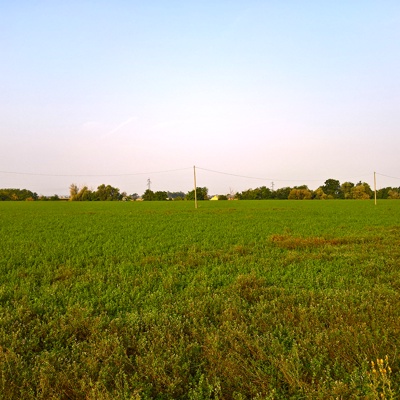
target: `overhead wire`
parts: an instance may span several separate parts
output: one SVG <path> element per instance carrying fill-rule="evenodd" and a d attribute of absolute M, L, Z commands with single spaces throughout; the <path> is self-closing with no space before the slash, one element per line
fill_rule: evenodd
<path fill-rule="evenodd" d="M 145 172 L 130 173 L 118 174 L 56 174 L 36 173 L 22 172 L 4 171 L 0 171 L 0 173 L 9 174 L 22 175 L 37 176 L 60 177 L 111 177 L 126 176 L 145 175 L 174 172 L 186 170 L 191 169 L 191 167 L 187 168 L 183 168 L 170 170 L 157 171 Z"/>
<path fill-rule="evenodd" d="M 189 170 L 194 167 L 186 167 L 175 169 L 154 171 L 140 172 L 127 173 L 111 174 L 58 174 L 42 173 L 28 172 L 8 171 L 0 170 L 0 173 L 5 174 L 33 176 L 62 177 L 118 177 L 131 176 L 146 175 L 166 173 L 176 172 L 180 171 Z M 264 181 L 287 182 L 303 182 L 308 181 L 317 182 L 322 180 L 320 179 L 284 179 L 265 177 L 257 177 L 246 175 L 237 174 L 200 167 L 195 166 L 196 169 L 208 172 L 224 175 L 242 178 L 246 179 L 250 179 Z M 400 178 L 376 172 L 376 174 L 387 178 L 396 179 L 400 180 Z M 364 175 L 359 175 L 355 178 L 349 178 L 352 179 L 357 179 L 363 176 L 368 176 L 371 174 L 362 174 Z"/>
<path fill-rule="evenodd" d="M 202 170 L 215 173 L 231 176 L 257 180 L 269 181 L 282 182 L 302 182 L 309 181 L 318 182 L 322 180 L 320 179 L 287 179 L 269 178 L 265 178 L 249 176 L 235 174 L 219 171 L 209 169 L 200 167 L 196 167 L 196 169 Z"/>
<path fill-rule="evenodd" d="M 388 177 L 388 178 L 400 180 L 400 178 L 398 177 L 391 176 L 383 174 L 376 172 L 376 174 L 381 176 Z"/>

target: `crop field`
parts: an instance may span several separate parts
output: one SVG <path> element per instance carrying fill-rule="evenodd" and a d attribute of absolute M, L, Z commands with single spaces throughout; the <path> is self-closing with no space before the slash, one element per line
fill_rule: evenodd
<path fill-rule="evenodd" d="M 375 205 L 372 201 L 232 201 L 200 202 L 196 211 L 193 202 L 0 202 L 0 399 L 306 399 L 399 398 L 400 384 L 400 201 L 384 200 Z"/>

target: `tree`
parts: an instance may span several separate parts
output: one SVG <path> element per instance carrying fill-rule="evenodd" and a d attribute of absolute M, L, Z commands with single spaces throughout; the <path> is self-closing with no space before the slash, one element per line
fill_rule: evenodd
<path fill-rule="evenodd" d="M 342 193 L 344 199 L 352 199 L 352 190 L 355 185 L 351 182 L 345 182 L 341 185 L 341 189 Z"/>
<path fill-rule="evenodd" d="M 95 193 L 86 186 L 83 186 L 80 190 L 76 185 L 72 184 L 70 187 L 70 201 L 91 201 L 96 199 Z"/>
<path fill-rule="evenodd" d="M 237 197 L 242 200 L 262 200 L 271 199 L 274 197 L 274 193 L 268 188 L 265 186 L 264 186 L 254 189 L 249 189 L 240 193 L 237 194 Z"/>
<path fill-rule="evenodd" d="M 147 189 L 142 196 L 143 201 L 151 201 L 155 200 L 154 192 L 149 189 Z"/>
<path fill-rule="evenodd" d="M 311 191 L 307 188 L 308 189 L 302 188 L 293 188 L 290 192 L 288 196 L 288 199 L 291 200 L 311 200 L 312 196 L 312 195 Z"/>
<path fill-rule="evenodd" d="M 208 200 L 208 188 L 206 187 L 197 187 L 196 190 L 197 200 Z M 194 200 L 195 198 L 195 193 L 193 189 L 192 191 L 188 192 L 185 198 L 188 200 Z"/>
<path fill-rule="evenodd" d="M 391 187 L 384 187 L 386 188 L 382 188 L 378 190 L 377 191 L 377 199 L 388 199 L 389 197 L 389 192 L 394 189 Z"/>
<path fill-rule="evenodd" d="M 353 199 L 364 200 L 370 199 L 372 194 L 372 191 L 370 187 L 367 183 L 361 183 L 359 182 L 356 186 L 352 188 L 352 197 Z"/>
<path fill-rule="evenodd" d="M 91 201 L 95 199 L 95 193 L 86 186 L 82 187 L 76 197 L 77 197 L 77 200 L 84 201 Z"/>
<path fill-rule="evenodd" d="M 184 199 L 185 197 L 185 196 L 184 192 L 178 191 L 180 192 L 167 192 L 168 196 L 168 198 L 170 198 L 174 200 L 178 198 L 180 198 L 180 200 Z"/>
<path fill-rule="evenodd" d="M 101 184 L 103 185 L 98 186 L 97 190 L 95 194 L 96 199 L 100 200 L 101 201 L 112 201 L 121 200 L 121 196 L 118 188 L 113 187 L 110 185 Z"/>
<path fill-rule="evenodd" d="M 400 194 L 399 190 L 393 189 L 388 191 L 388 198 L 391 199 L 400 199 Z"/>
<path fill-rule="evenodd" d="M 110 185 L 103 184 L 99 186 L 95 192 L 91 190 L 86 186 L 83 186 L 80 190 L 76 184 L 70 184 L 70 201 L 92 201 L 96 200 L 105 201 L 112 201 L 121 200 L 123 196 L 120 193 L 118 188 L 115 188 Z"/>
<path fill-rule="evenodd" d="M 74 201 L 79 191 L 79 189 L 77 185 L 75 184 L 71 184 L 69 188 L 70 192 L 70 196 L 69 200 L 72 201 Z"/>
<path fill-rule="evenodd" d="M 262 200 L 271 199 L 273 195 L 271 190 L 265 186 L 262 186 L 262 187 L 255 189 L 256 195 L 256 199 Z"/>
<path fill-rule="evenodd" d="M 323 187 L 319 187 L 319 188 L 315 190 L 314 195 L 314 199 L 320 200 L 324 200 L 328 197 L 327 196 L 324 192 L 322 188 Z"/>
<path fill-rule="evenodd" d="M 19 189 L 8 188 L 4 189 L 0 189 L 0 201 L 17 201 L 32 200 L 36 200 L 39 198 L 38 197 L 37 193 L 31 191 L 26 189 Z"/>
<path fill-rule="evenodd" d="M 156 191 L 154 194 L 154 200 L 157 201 L 164 201 L 168 200 L 168 195 L 166 191 Z"/>
<path fill-rule="evenodd" d="M 374 194 L 374 193 L 369 184 L 364 182 L 362 184 L 365 188 L 366 193 L 368 194 L 370 198 L 372 198 Z"/>
<path fill-rule="evenodd" d="M 322 187 L 321 187 L 325 194 L 330 198 L 336 199 L 343 198 L 341 187 L 339 180 L 332 179 L 328 179 L 328 181 L 327 179 Z"/>
<path fill-rule="evenodd" d="M 237 198 L 240 200 L 254 200 L 257 198 L 257 194 L 254 189 L 249 189 L 247 190 L 237 194 Z"/>
<path fill-rule="evenodd" d="M 285 188 L 280 188 L 275 191 L 275 198 L 278 199 L 287 200 L 289 196 L 290 192 L 292 188 L 288 187 L 283 187 Z"/>

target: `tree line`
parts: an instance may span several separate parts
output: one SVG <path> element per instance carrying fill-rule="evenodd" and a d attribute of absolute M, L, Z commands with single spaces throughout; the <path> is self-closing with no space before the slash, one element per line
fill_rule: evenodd
<path fill-rule="evenodd" d="M 304 200 L 310 200 L 347 199 L 366 200 L 374 197 L 374 193 L 369 184 L 361 181 L 356 184 L 349 182 L 345 182 L 341 184 L 339 180 L 331 179 L 327 179 L 323 185 L 314 190 L 310 190 L 306 185 L 291 187 L 286 187 L 278 189 L 274 191 L 264 186 L 254 189 L 250 189 L 236 194 L 237 199 L 248 200 L 275 199 Z M 387 187 L 377 190 L 377 199 L 400 199 L 400 188 Z"/>
<path fill-rule="evenodd" d="M 323 185 L 314 190 L 309 189 L 306 185 L 291 187 L 285 187 L 275 190 L 262 186 L 255 189 L 249 189 L 242 192 L 232 193 L 218 196 L 218 200 L 269 200 L 314 200 L 347 199 L 364 200 L 373 198 L 374 193 L 369 184 L 361 181 L 355 184 L 351 182 L 345 182 L 341 184 L 339 180 L 331 179 L 327 179 Z M 196 187 L 196 194 L 194 189 L 186 193 L 182 192 L 154 191 L 148 189 L 140 196 L 136 194 L 128 195 L 124 192 L 120 193 L 119 189 L 108 185 L 103 184 L 98 187 L 97 191 L 91 191 L 85 186 L 80 189 L 75 185 L 70 185 L 70 201 L 99 200 L 140 200 L 144 201 L 191 200 L 195 200 L 195 193 L 198 200 L 209 200 L 208 187 Z M 400 188 L 387 187 L 377 190 L 377 199 L 400 199 Z"/>
<path fill-rule="evenodd" d="M 9 188 L 11 189 L 0 189 L 0 201 L 31 201 L 38 200 L 39 197 L 37 193 L 31 191 L 26 189 L 13 189 Z"/>
<path fill-rule="evenodd" d="M 306 185 L 291 187 L 285 187 L 274 190 L 264 186 L 235 193 L 217 196 L 219 200 L 228 200 L 232 199 L 243 200 L 288 200 L 317 200 L 340 199 L 356 199 L 354 200 L 370 199 L 374 197 L 374 193 L 369 184 L 361 181 L 356 184 L 349 182 L 340 183 L 339 180 L 331 179 L 327 179 L 323 185 L 314 190 L 309 189 Z M 155 191 L 148 189 L 140 196 L 136 193 L 128 195 L 126 192 L 121 192 L 119 188 L 103 184 L 97 187 L 97 190 L 89 189 L 86 185 L 80 188 L 75 184 L 71 184 L 69 188 L 70 192 L 69 201 L 104 201 L 141 200 L 145 201 L 190 200 L 195 200 L 195 193 L 194 189 L 186 193 L 183 192 Z M 13 201 L 60 200 L 59 195 L 47 196 L 40 196 L 36 193 L 26 189 L 0 189 L 0 201 Z M 386 187 L 377 190 L 377 199 L 400 199 L 400 187 Z M 196 187 L 196 194 L 197 200 L 209 200 L 208 187 Z"/>

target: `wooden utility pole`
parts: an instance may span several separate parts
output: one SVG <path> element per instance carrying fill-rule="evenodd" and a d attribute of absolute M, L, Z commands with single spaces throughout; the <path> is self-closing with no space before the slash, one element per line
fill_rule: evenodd
<path fill-rule="evenodd" d="M 196 170 L 194 165 L 193 169 L 194 167 L 194 188 L 195 204 L 195 209 L 197 209 L 197 192 L 196 175 Z"/>

